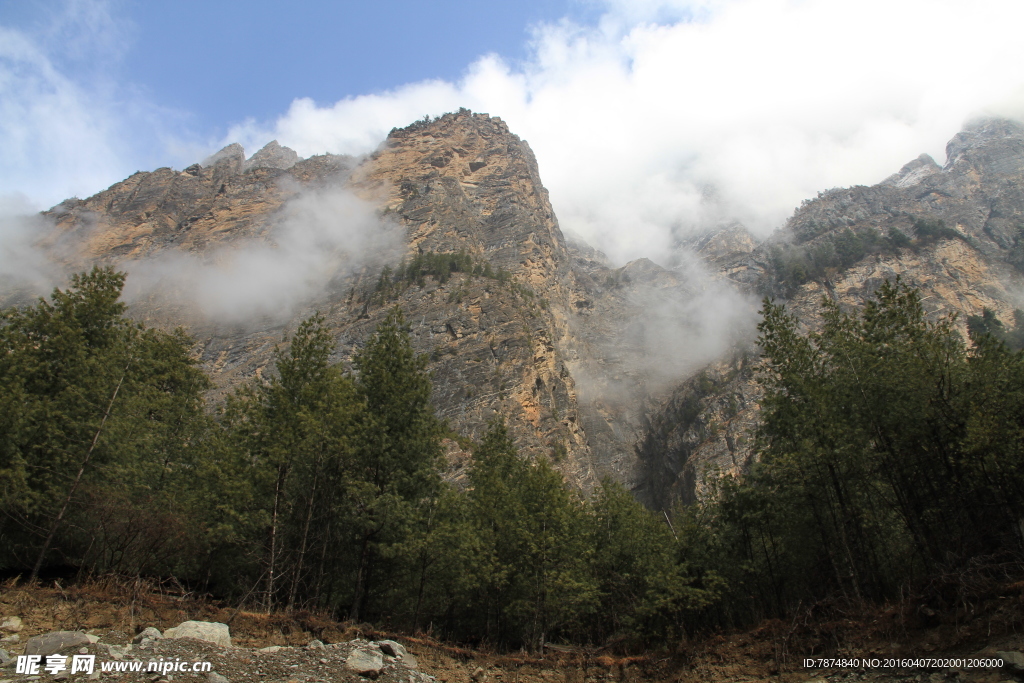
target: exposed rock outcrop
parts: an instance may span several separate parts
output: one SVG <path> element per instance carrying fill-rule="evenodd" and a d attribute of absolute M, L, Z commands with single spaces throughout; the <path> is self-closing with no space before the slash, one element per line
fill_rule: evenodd
<path fill-rule="evenodd" d="M 299 156 L 294 150 L 280 145 L 277 140 L 273 140 L 258 151 L 243 164 L 243 170 L 247 171 L 256 168 L 274 168 L 284 170 L 289 169 L 301 160 Z"/>
<path fill-rule="evenodd" d="M 856 307 L 885 279 L 898 275 L 922 289 L 931 314 L 977 314 L 986 306 L 1008 321 L 1024 263 L 1024 128 L 1014 122 L 986 120 L 970 125 L 950 142 L 944 167 L 922 155 L 876 186 L 831 189 L 801 206 L 775 237 L 760 244 L 739 224 L 727 224 L 689 241 L 694 260 L 668 269 L 644 258 L 616 268 L 596 250 L 562 236 L 529 145 L 512 133 L 500 118 L 461 111 L 392 131 L 376 152 L 363 159 L 329 155 L 302 158 L 273 141 L 247 160 L 236 144 L 185 170 L 140 172 L 89 199 L 65 201 L 47 213 L 57 227 L 43 242 L 72 271 L 105 262 L 138 270 L 155 258 L 185 254 L 208 265 L 237 248 L 274 242 L 279 226 L 296 215 L 290 208 L 311 192 L 345 190 L 374 206 L 383 226 L 394 226 L 402 240 L 397 252 L 369 253 L 356 264 L 340 262 L 291 309 L 227 321 L 200 314 L 169 292 L 134 298 L 131 313 L 153 325 L 187 325 L 198 340 L 197 352 L 217 384 L 213 399 L 269 370 L 274 348 L 307 316 L 319 309 L 336 332 L 337 362 L 348 363 L 394 304 L 403 307 L 416 350 L 430 355 L 436 410 L 455 430 L 476 439 L 495 415 L 504 415 L 524 457 L 549 457 L 574 485 L 586 490 L 607 474 L 625 482 L 653 507 L 699 495 L 706 469 L 742 470 L 751 458 L 751 427 L 757 423 L 756 349 L 752 344 L 758 299 L 764 294 L 788 297 L 791 308 L 811 326 L 822 295 Z M 381 273 L 417 256 L 457 252 L 485 270 L 394 281 Z M 834 253 L 843 239 L 848 252 L 811 274 L 783 269 L 785 255 Z M 469 459 L 454 443 L 449 444 L 450 478 L 459 482 Z M 946 227 L 925 240 L 921 221 L 934 226 L 941 220 Z"/>

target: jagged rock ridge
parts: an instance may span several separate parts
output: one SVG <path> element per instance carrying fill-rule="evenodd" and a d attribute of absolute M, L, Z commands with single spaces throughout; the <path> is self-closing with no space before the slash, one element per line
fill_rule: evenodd
<path fill-rule="evenodd" d="M 751 426 L 757 423 L 756 351 L 750 343 L 758 296 L 789 294 L 791 306 L 812 325 L 815 306 L 823 293 L 855 306 L 885 278 L 897 275 L 923 288 L 931 311 L 975 314 L 987 306 L 1005 319 L 1013 307 L 1008 283 L 1019 283 L 1022 258 L 1024 135 L 1019 124 L 989 120 L 968 128 L 951 141 L 945 167 L 923 156 L 877 186 L 830 190 L 800 207 L 779 234 L 760 245 L 737 223 L 695 238 L 688 246 L 704 263 L 670 271 L 644 258 L 614 269 L 598 251 L 566 240 L 560 231 L 531 149 L 498 118 L 462 111 L 394 130 L 376 152 L 364 159 L 327 155 L 304 159 L 273 141 L 248 159 L 236 144 L 181 172 L 166 168 L 137 174 L 88 199 L 67 201 L 48 212 L 58 227 L 49 242 L 78 245 L 66 267 L 78 270 L 94 262 L 139 266 L 162 254 L 188 254 L 208 259 L 235 245 L 271 240 L 289 205 L 304 193 L 342 188 L 370 202 L 403 236 L 400 253 L 371 255 L 356 271 L 340 267 L 317 292 L 285 315 L 229 323 L 204 317 L 168 298 L 140 298 L 131 313 L 156 325 L 186 324 L 199 340 L 198 353 L 218 384 L 215 397 L 262 374 L 271 362 L 273 349 L 305 317 L 319 309 L 337 332 L 337 361 L 348 363 L 392 305 L 403 307 L 417 351 L 430 354 L 437 410 L 459 433 L 478 438 L 495 415 L 504 415 L 525 457 L 550 457 L 574 484 L 586 490 L 607 474 L 629 484 L 646 503 L 658 507 L 699 494 L 707 467 L 742 470 L 751 459 Z M 963 235 L 924 246 L 869 253 L 842 268 L 832 268 L 795 286 L 782 275 L 780 249 L 833 248 L 840 235 L 901 230 L 912 239 L 918 218 L 942 220 Z M 382 269 L 427 253 L 460 253 L 503 277 L 484 277 L 458 272 L 380 288 Z M 727 301 L 735 316 L 713 339 L 719 346 L 700 349 L 700 335 L 709 322 L 690 303 Z M 450 453 L 454 478 L 468 458 L 453 442 Z"/>

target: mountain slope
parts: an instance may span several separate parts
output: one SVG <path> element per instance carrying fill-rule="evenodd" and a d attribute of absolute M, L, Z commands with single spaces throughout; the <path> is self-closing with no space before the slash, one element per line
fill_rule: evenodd
<path fill-rule="evenodd" d="M 898 278 L 921 290 L 925 306 L 933 318 L 955 313 L 958 328 L 966 339 L 966 318 L 989 308 L 1006 324 L 1013 326 L 1013 309 L 1021 307 L 1024 288 L 1024 126 L 1005 120 L 981 120 L 968 126 L 948 143 L 946 164 L 941 167 L 924 154 L 876 186 L 830 189 L 799 207 L 783 229 L 748 254 L 735 254 L 719 264 L 720 272 L 751 292 L 788 299 L 787 305 L 810 329 L 817 327 L 819 302 L 826 296 L 846 307 L 859 307 L 883 281 Z M 710 365 L 704 372 L 682 384 L 652 420 L 638 446 L 641 473 L 638 491 L 645 501 L 658 508 L 699 495 L 709 470 L 736 471 L 744 469 L 753 457 L 751 428 L 757 424 L 756 362 L 743 356 Z"/>
<path fill-rule="evenodd" d="M 574 485 L 586 491 L 607 474 L 625 483 L 655 508 L 700 495 L 708 467 L 734 472 L 748 466 L 757 416 L 756 349 L 752 344 L 758 299 L 765 294 L 782 298 L 811 327 L 822 295 L 856 307 L 885 279 L 899 276 L 922 289 L 932 315 L 960 312 L 960 323 L 988 307 L 1009 322 L 1024 280 L 1024 128 L 1009 121 L 984 121 L 968 127 L 950 142 L 945 167 L 920 157 L 877 186 L 830 190 L 803 204 L 775 236 L 759 244 L 740 225 L 730 224 L 679 246 L 696 256 L 669 270 L 643 258 L 618 268 L 589 246 L 565 240 L 557 223 L 532 152 L 500 119 L 463 110 L 394 130 L 377 151 L 365 158 L 324 155 L 303 159 L 274 142 L 250 157 L 236 144 L 185 170 L 142 171 L 90 198 L 68 200 L 46 213 L 55 226 L 39 244 L 69 272 L 100 262 L 127 269 L 132 314 L 155 325 L 186 325 L 199 341 L 197 351 L 217 384 L 213 399 L 261 375 L 272 361 L 273 349 L 312 311 L 322 311 L 337 336 L 337 361 L 348 363 L 393 305 L 402 306 L 417 350 L 430 355 L 436 408 L 456 432 L 478 438 L 494 416 L 504 416 L 524 456 L 551 458 Z M 452 477 L 467 457 L 451 442 Z"/>

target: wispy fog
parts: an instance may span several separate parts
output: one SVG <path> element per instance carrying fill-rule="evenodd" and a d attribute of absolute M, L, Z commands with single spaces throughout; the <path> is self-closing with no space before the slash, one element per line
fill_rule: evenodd
<path fill-rule="evenodd" d="M 373 206 L 343 189 L 307 190 L 287 203 L 266 240 L 234 241 L 200 255 L 180 252 L 164 252 L 154 257 L 120 264 L 129 274 L 126 286 L 126 299 L 133 303 L 145 299 L 186 306 L 213 320 L 236 323 L 259 317 L 286 319 L 299 307 L 308 303 L 325 292 L 330 285 L 366 266 L 393 260 L 405 237 L 395 225 L 378 217 Z"/>
<path fill-rule="evenodd" d="M 36 212 L 27 197 L 20 195 L 0 195 L 0 288 L 7 293 L 19 292 L 29 296 L 45 295 L 53 286 L 61 281 L 58 268 L 37 245 L 40 240 L 52 235 L 53 222 Z"/>
<path fill-rule="evenodd" d="M 622 300 L 616 307 L 622 327 L 610 328 L 588 340 L 589 347 L 580 364 L 574 364 L 573 376 L 583 401 L 600 400 L 634 406 L 638 399 L 665 391 L 708 364 L 754 340 L 758 306 L 756 299 L 740 292 L 723 279 L 715 279 L 696 258 L 691 258 L 668 273 L 645 261 L 632 264 L 623 271 L 630 279 L 629 284 L 616 291 L 613 296 Z M 579 324 L 579 331 L 586 338 L 588 323 L 584 317 Z"/>
<path fill-rule="evenodd" d="M 634 304 L 641 314 L 633 324 L 622 333 L 627 344 L 633 341 L 641 345 L 643 352 L 634 362 L 650 379 L 655 388 L 665 388 L 713 361 L 722 358 L 733 346 L 754 340 L 759 304 L 756 299 L 740 292 L 726 280 L 713 278 L 695 258 L 674 271 L 681 276 L 687 293 L 681 296 L 676 290 L 640 290 L 634 297 Z"/>

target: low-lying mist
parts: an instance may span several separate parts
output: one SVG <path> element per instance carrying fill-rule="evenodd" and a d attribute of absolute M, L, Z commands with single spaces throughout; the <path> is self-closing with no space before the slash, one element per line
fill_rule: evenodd
<path fill-rule="evenodd" d="M 129 273 L 125 292 L 126 300 L 133 303 L 149 299 L 186 306 L 208 320 L 238 324 L 261 318 L 284 320 L 294 314 L 296 309 L 320 297 L 332 282 L 359 272 L 363 267 L 393 260 L 403 244 L 403 234 L 396 224 L 378 216 L 373 205 L 343 188 L 304 190 L 284 206 L 265 240 L 234 241 L 202 254 L 165 251 L 151 258 L 125 262 L 120 266 Z"/>
<path fill-rule="evenodd" d="M 0 299 L 27 299 L 48 293 L 53 287 L 64 283 L 65 276 L 62 269 L 48 254 L 60 251 L 64 245 L 53 239 L 55 235 L 53 221 L 35 210 L 28 198 L 21 195 L 0 195 L 0 291 L 3 295 Z M 45 249 L 39 245 L 44 241 L 50 242 L 50 246 Z"/>
<path fill-rule="evenodd" d="M 620 300 L 612 306 L 620 311 L 622 324 L 617 327 L 603 326 L 605 332 L 590 339 L 591 358 L 584 358 L 573 370 L 577 391 L 584 402 L 599 401 L 607 405 L 639 406 L 638 401 L 668 391 L 709 364 L 752 343 L 756 335 L 758 303 L 754 297 L 742 292 L 726 279 L 715 277 L 695 255 L 678 252 L 683 261 L 667 272 L 648 261 L 634 263 L 619 271 L 628 275 L 642 269 L 655 276 L 635 277 L 611 295 Z"/>

